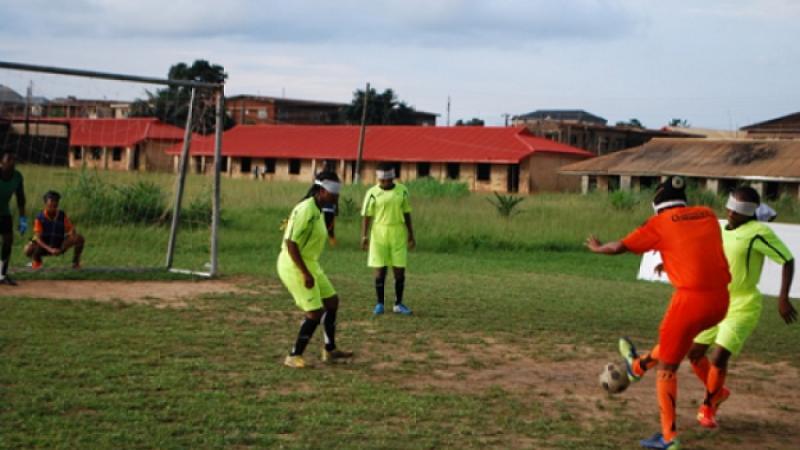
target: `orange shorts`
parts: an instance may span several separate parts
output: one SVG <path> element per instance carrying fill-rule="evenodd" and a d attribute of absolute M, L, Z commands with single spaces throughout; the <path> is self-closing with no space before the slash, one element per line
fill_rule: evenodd
<path fill-rule="evenodd" d="M 729 301 L 729 292 L 726 288 L 711 290 L 694 290 L 682 289 L 675 291 L 660 326 L 659 335 L 659 360 L 668 364 L 679 364 L 687 354 L 693 343 L 695 336 L 723 320 L 727 312 Z"/>

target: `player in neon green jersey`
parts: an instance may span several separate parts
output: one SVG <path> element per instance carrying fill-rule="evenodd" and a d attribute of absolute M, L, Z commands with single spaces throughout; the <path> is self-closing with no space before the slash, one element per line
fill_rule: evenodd
<path fill-rule="evenodd" d="M 16 197 L 19 214 L 19 221 L 18 230 L 23 236 L 27 230 L 27 221 L 25 207 L 25 198 L 23 177 L 15 167 L 15 153 L 5 151 L 0 159 L 0 234 L 2 238 L 2 253 L 0 257 L 0 284 L 15 286 L 17 284 L 7 274 L 13 243 L 13 221 L 9 204 L 12 195 Z"/>
<path fill-rule="evenodd" d="M 296 205 L 291 213 L 284 233 L 282 247 L 277 264 L 278 275 L 294 299 L 296 304 L 305 314 L 296 342 L 289 355 L 285 358 L 284 365 L 294 368 L 304 368 L 306 364 L 302 355 L 318 325 L 322 322 L 325 340 L 325 346 L 322 353 L 322 362 L 336 362 L 352 357 L 352 353 L 336 349 L 335 339 L 336 317 L 339 304 L 339 299 L 334 288 L 319 263 L 319 258 L 324 249 L 328 234 L 322 210 L 325 206 L 336 202 L 341 187 L 337 174 L 330 172 L 322 172 L 316 176 L 314 184 L 305 199 Z"/>
<path fill-rule="evenodd" d="M 395 182 L 396 177 L 394 168 L 391 164 L 383 163 L 378 166 L 377 174 L 378 184 L 367 191 L 362 208 L 363 221 L 361 243 L 364 250 L 369 250 L 368 266 L 375 269 L 374 275 L 377 303 L 374 309 L 374 314 L 379 315 L 384 313 L 384 288 L 388 267 L 393 267 L 396 299 L 393 311 L 398 314 L 411 315 L 411 310 L 403 304 L 403 298 L 408 249 L 413 249 L 416 245 L 411 218 L 411 210 L 408 191 L 404 185 Z"/>
<path fill-rule="evenodd" d="M 719 406 L 731 393 L 724 385 L 729 358 L 740 353 L 746 340 L 758 324 L 762 309 L 762 296 L 757 287 L 760 279 L 765 256 L 783 266 L 780 294 L 778 298 L 780 315 L 787 324 L 794 322 L 798 316 L 788 297 L 793 278 L 794 268 L 793 256 L 786 246 L 767 225 L 756 220 L 756 210 L 760 202 L 760 195 L 751 187 L 740 187 L 733 192 L 728 201 L 728 224 L 722 232 L 724 249 L 733 279 L 729 285 L 730 305 L 727 315 L 718 325 L 702 332 L 695 339 L 689 355 L 694 371 L 706 387 L 705 399 L 698 412 L 697 418 L 702 427 L 713 428 L 717 427 L 716 413 Z M 706 354 L 713 343 L 716 347 L 708 358 Z"/>

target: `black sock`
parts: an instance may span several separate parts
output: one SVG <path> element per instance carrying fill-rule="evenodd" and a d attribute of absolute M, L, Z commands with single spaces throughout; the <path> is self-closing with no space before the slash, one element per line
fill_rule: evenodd
<path fill-rule="evenodd" d="M 290 355 L 295 356 L 302 355 L 319 323 L 318 319 L 317 321 L 306 318 L 301 325 L 295 345 L 290 354 Z"/>
<path fill-rule="evenodd" d="M 399 278 L 395 278 L 395 286 L 396 300 L 395 304 L 398 305 L 402 303 L 403 299 L 405 280 L 404 276 Z"/>
<path fill-rule="evenodd" d="M 385 296 L 385 277 L 381 278 L 375 278 L 375 287 L 377 299 L 377 303 L 383 304 Z"/>
<path fill-rule="evenodd" d="M 322 319 L 323 323 L 323 329 L 325 340 L 325 349 L 330 352 L 336 348 L 335 341 L 335 333 L 336 323 L 337 309 L 332 309 L 325 312 Z"/>

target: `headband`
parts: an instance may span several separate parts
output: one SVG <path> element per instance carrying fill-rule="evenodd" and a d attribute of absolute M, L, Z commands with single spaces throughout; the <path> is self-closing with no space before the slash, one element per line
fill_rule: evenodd
<path fill-rule="evenodd" d="M 665 201 L 657 204 L 653 202 L 652 206 L 655 212 L 657 213 L 664 209 L 669 207 L 680 206 L 687 206 L 687 202 L 683 200 L 671 200 L 669 201 Z"/>
<path fill-rule="evenodd" d="M 320 186 L 328 192 L 335 195 L 339 194 L 341 187 L 341 183 L 331 180 L 325 180 L 321 181 L 316 179 L 313 184 Z"/>
<path fill-rule="evenodd" d="M 756 209 L 760 206 L 756 203 L 739 201 L 732 195 L 730 195 L 726 204 L 726 208 L 739 214 L 750 217 L 755 215 Z"/>
<path fill-rule="evenodd" d="M 391 170 L 377 170 L 377 176 L 378 180 L 385 180 L 392 179 L 396 178 L 394 169 L 389 169 Z"/>

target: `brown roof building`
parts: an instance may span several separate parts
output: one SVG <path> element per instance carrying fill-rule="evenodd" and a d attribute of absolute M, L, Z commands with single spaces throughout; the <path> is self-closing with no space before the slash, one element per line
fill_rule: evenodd
<path fill-rule="evenodd" d="M 766 138 L 789 139 L 795 139 L 800 138 L 800 112 L 791 114 L 746 126 L 740 129 L 746 132 L 748 138 Z"/>
<path fill-rule="evenodd" d="M 583 193 L 593 190 L 638 189 L 655 185 L 664 176 L 681 175 L 716 193 L 726 193 L 745 181 L 758 190 L 767 200 L 782 195 L 798 196 L 800 183 L 800 140 L 768 140 L 654 139 L 643 146 L 567 165 L 559 170 L 563 174 L 581 176 Z"/>

